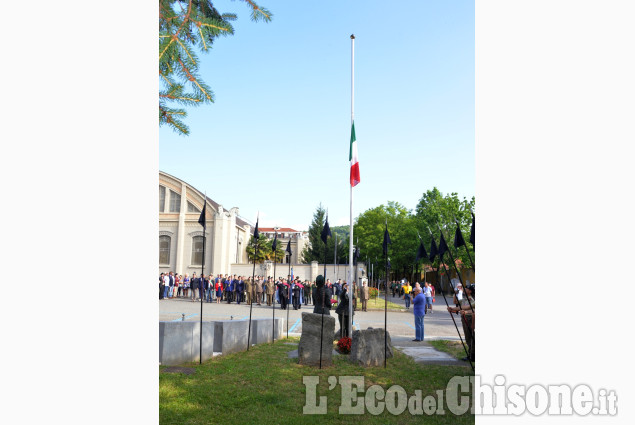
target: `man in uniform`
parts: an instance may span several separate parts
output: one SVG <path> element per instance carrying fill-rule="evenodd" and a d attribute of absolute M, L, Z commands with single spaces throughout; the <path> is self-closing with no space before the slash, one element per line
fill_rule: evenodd
<path fill-rule="evenodd" d="M 284 279 L 281 279 L 281 280 L 278 285 L 278 291 L 281 307 L 281 309 L 286 310 L 287 306 L 287 302 L 289 291 Z"/>
<path fill-rule="evenodd" d="M 269 277 L 267 282 L 266 289 L 267 305 L 270 306 L 272 305 L 275 291 L 275 286 L 272 277 Z"/>
<path fill-rule="evenodd" d="M 367 311 L 367 302 L 369 298 L 369 287 L 367 286 L 367 282 L 366 280 L 362 280 L 361 296 L 362 310 L 363 311 Z"/>
<path fill-rule="evenodd" d="M 257 278 L 255 288 L 257 305 L 261 305 L 261 301 L 263 292 L 263 282 L 261 277 Z"/>
<path fill-rule="evenodd" d="M 469 357 L 465 357 L 461 360 L 467 361 L 468 360 L 475 361 L 474 340 L 474 321 L 475 303 L 474 298 L 475 289 L 473 284 L 465 287 L 465 292 L 461 300 L 459 301 L 455 299 L 460 305 L 459 307 L 447 307 L 448 311 L 452 313 L 460 313 L 462 317 L 462 322 L 464 333 L 469 349 Z"/>

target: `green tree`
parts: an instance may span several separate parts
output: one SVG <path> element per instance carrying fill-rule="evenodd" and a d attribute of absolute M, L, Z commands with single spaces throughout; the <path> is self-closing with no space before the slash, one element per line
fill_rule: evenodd
<path fill-rule="evenodd" d="M 392 274 L 397 278 L 410 277 L 418 245 L 415 223 L 411 212 L 404 206 L 396 202 L 389 201 L 387 205 L 382 205 L 366 211 L 358 216 L 354 228 L 354 238 L 359 238 L 360 252 L 360 260 L 368 258 L 376 264 L 375 270 L 376 274 L 380 270 L 386 271 L 382 245 L 387 220 L 388 228 L 392 243 L 389 247 L 389 255 Z"/>
<path fill-rule="evenodd" d="M 236 20 L 236 15 L 227 13 L 222 14 L 216 10 L 210 0 L 159 0 L 159 71 L 161 88 L 159 94 L 159 125 L 166 124 L 179 134 L 188 135 L 189 129 L 182 120 L 187 116 L 185 109 L 175 108 L 173 103 L 184 107 L 214 102 L 213 90 L 200 78 L 198 52 L 207 53 L 217 37 L 231 35 L 234 31 L 230 22 Z M 253 21 L 270 21 L 273 14 L 250 0 L 244 0 L 252 10 L 251 17 Z"/>
<path fill-rule="evenodd" d="M 423 240 L 428 251 L 430 246 L 430 231 L 438 245 L 440 238 L 440 230 L 443 231 L 444 237 L 455 259 L 460 258 L 465 268 L 471 266 L 464 247 L 459 248 L 458 253 L 453 244 L 456 227 L 455 218 L 458 222 L 469 249 L 472 260 L 474 259 L 474 251 L 467 240 L 469 236 L 471 221 L 471 212 L 474 211 L 475 198 L 459 200 L 457 192 L 445 195 L 435 187 L 423 194 L 415 209 L 415 218 L 416 228 Z M 445 256 L 447 264 L 450 256 Z"/>
<path fill-rule="evenodd" d="M 256 259 L 256 263 L 262 263 L 266 260 L 274 261 L 273 243 L 273 239 L 261 235 L 258 244 L 258 250 Z M 255 254 L 255 239 L 251 236 L 246 249 L 249 262 L 253 262 Z M 276 248 L 275 259 L 278 263 L 284 258 L 285 252 L 279 240 Z"/>
<path fill-rule="evenodd" d="M 310 227 L 309 225 L 308 234 L 309 243 L 304 248 L 301 254 L 302 263 L 309 264 L 313 261 L 324 262 L 324 245 L 321 239 L 321 233 L 325 224 L 326 212 L 320 203 L 316 209 Z"/>

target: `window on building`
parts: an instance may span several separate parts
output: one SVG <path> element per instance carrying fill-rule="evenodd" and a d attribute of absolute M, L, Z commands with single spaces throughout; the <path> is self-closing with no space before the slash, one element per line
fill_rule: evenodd
<path fill-rule="evenodd" d="M 203 236 L 194 236 L 192 244 L 192 258 L 191 265 L 202 265 L 203 257 Z"/>
<path fill-rule="evenodd" d="M 202 211 L 195 206 L 195 205 L 188 201 L 187 204 L 187 212 L 190 213 L 199 213 Z"/>
<path fill-rule="evenodd" d="M 171 239 L 169 236 L 163 235 L 159 237 L 159 263 L 163 265 L 169 264 L 170 252 L 170 245 Z"/>
<path fill-rule="evenodd" d="M 173 213 L 176 212 L 180 212 L 181 196 L 177 193 L 171 190 L 170 191 L 169 212 Z"/>
<path fill-rule="evenodd" d="M 160 185 L 159 188 L 159 210 L 162 214 L 165 210 L 165 205 L 166 189 L 165 187 Z"/>

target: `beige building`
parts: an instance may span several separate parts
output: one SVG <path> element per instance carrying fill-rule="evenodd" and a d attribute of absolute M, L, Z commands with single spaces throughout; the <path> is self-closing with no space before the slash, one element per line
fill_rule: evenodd
<path fill-rule="evenodd" d="M 204 203 L 204 194 L 182 180 L 160 171 L 159 176 L 159 272 L 173 271 L 179 274 L 187 273 L 191 276 L 194 272 L 200 275 L 204 252 L 205 257 L 204 266 L 204 274 L 231 273 L 231 264 L 248 264 L 246 248 L 254 226 L 239 216 L 239 209 L 235 207 L 228 210 L 208 197 L 206 211 L 206 223 L 205 246 L 203 248 L 203 228 L 198 222 Z"/>
<path fill-rule="evenodd" d="M 277 227 L 272 228 L 259 228 L 259 233 L 272 240 L 277 232 L 279 246 L 282 250 L 286 250 L 289 241 L 291 241 L 291 248 L 292 254 L 290 260 L 285 253 L 285 258 L 280 259 L 279 263 L 286 264 L 290 263 L 293 264 L 299 264 L 302 256 L 302 251 L 308 243 L 308 232 L 304 231 L 299 231 L 291 228 Z"/>

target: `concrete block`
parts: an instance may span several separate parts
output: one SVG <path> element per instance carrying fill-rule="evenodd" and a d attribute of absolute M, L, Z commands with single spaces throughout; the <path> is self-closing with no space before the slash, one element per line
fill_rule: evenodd
<path fill-rule="evenodd" d="M 159 362 L 163 365 L 177 365 L 189 362 L 198 362 L 200 357 L 200 322 L 180 322 L 159 322 Z M 203 348 L 202 353 L 204 362 L 213 356 L 214 330 L 213 322 L 203 322 Z"/>

